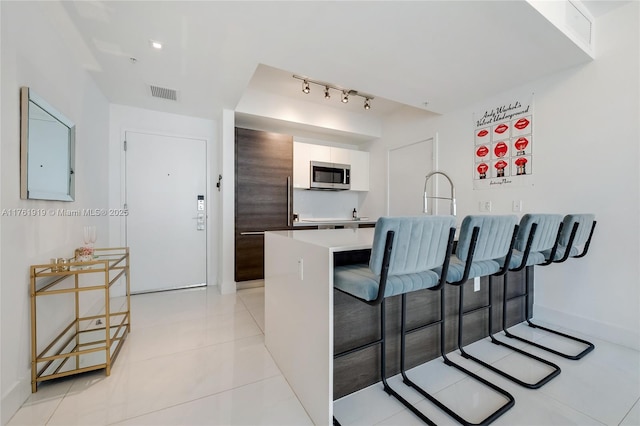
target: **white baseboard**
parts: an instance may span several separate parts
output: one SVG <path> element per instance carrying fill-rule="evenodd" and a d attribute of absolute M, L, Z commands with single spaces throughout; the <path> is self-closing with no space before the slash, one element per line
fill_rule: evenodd
<path fill-rule="evenodd" d="M 6 425 L 9 421 L 31 394 L 31 389 L 30 376 L 31 372 L 28 370 L 23 375 L 21 380 L 15 383 L 2 397 L 0 413 L 1 413 L 0 424 Z"/>
<path fill-rule="evenodd" d="M 555 325 L 566 329 L 571 330 L 606 341 L 640 351 L 640 334 L 637 329 L 635 330 L 623 328 L 615 325 L 569 314 L 557 310 L 535 304 L 534 307 L 534 319 L 543 322 Z"/>
<path fill-rule="evenodd" d="M 234 281 L 224 281 L 218 283 L 219 290 L 221 294 L 227 294 L 236 293 L 236 282 Z"/>

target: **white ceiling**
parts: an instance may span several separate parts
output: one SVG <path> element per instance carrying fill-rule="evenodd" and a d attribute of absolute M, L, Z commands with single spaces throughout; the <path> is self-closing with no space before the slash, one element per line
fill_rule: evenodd
<path fill-rule="evenodd" d="M 290 96 L 302 96 L 300 82 L 290 76 L 294 73 L 374 95 L 371 113 L 380 114 L 396 110 L 402 104 L 439 113 L 448 111 L 544 76 L 591 60 L 587 54 L 575 45 L 525 1 L 302 1 L 286 2 L 264 1 L 77 1 L 58 3 L 64 13 L 51 14 L 52 19 L 58 19 L 63 37 L 89 71 L 110 102 L 206 118 L 216 118 L 222 108 L 234 110 L 250 83 L 252 88 L 276 93 L 291 92 Z M 171 101 L 150 97 L 149 84 L 178 90 L 178 101 Z M 150 39 L 164 42 L 162 52 L 150 48 Z M 362 108 L 360 101 L 350 108 Z"/>

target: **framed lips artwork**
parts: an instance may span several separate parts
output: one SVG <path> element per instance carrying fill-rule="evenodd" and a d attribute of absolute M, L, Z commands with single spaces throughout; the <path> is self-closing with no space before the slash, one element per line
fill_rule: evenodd
<path fill-rule="evenodd" d="M 525 136 L 520 136 L 516 138 L 511 138 L 512 144 L 512 149 L 515 153 L 516 156 L 531 155 L 532 150 L 531 135 L 523 135 Z"/>
<path fill-rule="evenodd" d="M 499 141 L 493 144 L 492 145 L 492 158 L 497 159 L 501 159 L 509 156 L 509 148 L 508 141 Z"/>
<path fill-rule="evenodd" d="M 478 145 L 483 145 L 490 144 L 491 140 L 491 127 L 486 127 L 488 128 L 484 128 L 476 129 L 475 134 L 475 144 Z"/>
<path fill-rule="evenodd" d="M 501 123 L 494 126 L 493 127 L 493 140 L 495 140 L 505 138 L 509 138 L 510 134 L 510 129 L 511 127 L 509 122 L 505 122 L 507 123 Z"/>
<path fill-rule="evenodd" d="M 489 145 L 487 145 L 483 144 L 476 147 L 475 155 L 476 157 L 476 162 L 481 161 L 486 161 L 489 157 L 490 159 L 490 150 Z"/>
<path fill-rule="evenodd" d="M 501 177 L 507 177 L 511 175 L 510 168 L 510 163 L 502 159 L 495 161 L 493 163 L 492 177 L 500 178 Z"/>
<path fill-rule="evenodd" d="M 531 134 L 532 124 L 531 126 L 532 118 L 530 114 L 529 116 L 516 119 L 511 122 L 512 126 L 512 130 L 511 134 L 513 138 L 514 137 L 522 135 Z"/>
<path fill-rule="evenodd" d="M 474 164 L 473 168 L 474 180 L 474 189 L 481 189 L 498 188 L 508 186 L 521 186 L 532 184 L 530 178 L 533 168 L 533 93 L 516 99 L 512 99 L 500 104 L 489 107 L 474 114 Z"/>
<path fill-rule="evenodd" d="M 511 166 L 511 170 L 515 172 L 513 173 L 517 176 L 529 175 L 532 171 L 531 166 L 531 156 L 519 156 L 521 157 L 516 157 L 512 159 Z"/>

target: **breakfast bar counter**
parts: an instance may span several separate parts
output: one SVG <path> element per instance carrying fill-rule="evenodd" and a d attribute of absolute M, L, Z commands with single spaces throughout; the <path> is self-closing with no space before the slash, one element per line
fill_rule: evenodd
<path fill-rule="evenodd" d="M 332 424 L 333 400 L 380 381 L 376 360 L 380 351 L 377 344 L 359 354 L 334 360 L 333 355 L 367 341 L 375 340 L 379 334 L 379 309 L 364 304 L 333 288 L 333 269 L 339 264 L 366 261 L 373 242 L 374 228 L 277 231 L 265 232 L 265 344 L 286 379 L 314 423 L 320 425 Z M 465 310 L 471 311 L 465 318 L 464 345 L 488 336 L 488 278 L 483 276 L 480 287 L 468 283 L 464 288 Z M 416 334 L 408 343 L 408 369 L 439 356 L 439 327 L 430 327 Z M 411 327 L 430 323 L 439 309 L 439 293 L 427 289 L 411 293 L 408 308 L 408 320 Z M 387 347 L 387 376 L 397 374 L 399 354 L 398 336 L 400 297 L 395 295 L 387 300 L 388 319 L 386 327 L 389 340 Z M 509 274 L 509 297 L 516 297 L 507 307 L 507 327 L 523 321 L 527 312 L 525 300 L 517 298 L 533 281 L 533 270 L 527 280 L 524 271 Z M 458 291 L 455 287 L 446 285 L 444 293 L 447 322 L 445 352 L 456 349 Z M 502 277 L 494 277 L 493 315 L 494 333 L 500 329 L 502 317 Z M 531 312 L 532 300 L 527 311 Z"/>
<path fill-rule="evenodd" d="M 374 228 L 336 229 L 265 232 L 265 344 L 285 377 L 315 424 L 331 424 L 333 415 L 333 293 L 333 272 L 334 252 L 370 249 L 373 241 Z"/>

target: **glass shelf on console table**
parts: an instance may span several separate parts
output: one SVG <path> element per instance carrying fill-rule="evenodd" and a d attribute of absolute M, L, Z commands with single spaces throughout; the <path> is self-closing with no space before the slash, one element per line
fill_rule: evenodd
<path fill-rule="evenodd" d="M 39 382 L 103 368 L 109 377 L 112 365 L 130 331 L 130 294 L 129 247 L 117 248 L 95 248 L 93 260 L 84 262 L 53 263 L 30 266 L 32 378 L 32 392 L 36 392 Z"/>

